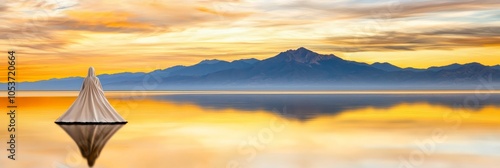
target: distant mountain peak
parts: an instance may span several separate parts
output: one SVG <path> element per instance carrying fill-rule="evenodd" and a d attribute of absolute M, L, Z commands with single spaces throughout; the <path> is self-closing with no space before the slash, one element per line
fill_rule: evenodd
<path fill-rule="evenodd" d="M 393 65 L 387 62 L 376 62 L 371 65 Z"/>
<path fill-rule="evenodd" d="M 376 63 L 371 64 L 372 67 L 382 70 L 390 72 L 396 71 L 400 71 L 401 69 L 401 68 L 391 64 L 387 62 L 381 62 L 383 63 L 378 62 L 374 62 Z"/>
<path fill-rule="evenodd" d="M 454 63 L 449 65 L 443 66 L 433 66 L 428 68 L 427 70 L 434 71 L 436 72 L 442 70 L 452 70 L 468 66 L 473 65 L 482 65 L 478 63 L 472 63 L 461 65 L 463 64 Z"/>
<path fill-rule="evenodd" d="M 469 63 L 463 65 L 465 66 L 485 66 L 483 64 L 476 62 L 473 62 Z"/>
<path fill-rule="evenodd" d="M 317 54 L 317 53 L 304 47 L 300 47 L 298 48 L 294 50 L 295 49 L 290 49 L 284 52 L 287 53 L 293 53 L 302 54 L 313 53 Z"/>
<path fill-rule="evenodd" d="M 314 51 L 308 49 L 304 47 L 300 47 L 295 50 L 299 51 L 312 52 Z"/>
<path fill-rule="evenodd" d="M 232 61 L 232 63 L 239 62 L 244 62 L 249 64 L 253 64 L 257 62 L 259 62 L 259 60 L 254 58 L 251 58 L 247 59 L 241 59 Z"/>
<path fill-rule="evenodd" d="M 303 47 L 301 47 L 295 50 L 288 50 L 279 54 L 276 57 L 283 59 L 288 62 L 292 62 L 292 61 L 300 63 L 313 64 L 318 64 L 318 61 L 332 59 L 341 59 L 332 54 L 330 55 L 322 55 Z"/>
<path fill-rule="evenodd" d="M 202 61 L 197 64 L 213 64 L 217 63 L 222 62 L 222 60 L 212 59 L 206 59 Z"/>

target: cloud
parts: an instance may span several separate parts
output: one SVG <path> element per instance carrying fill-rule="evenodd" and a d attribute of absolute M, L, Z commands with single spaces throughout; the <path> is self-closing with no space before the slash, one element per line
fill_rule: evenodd
<path fill-rule="evenodd" d="M 3 4 L 0 4 L 0 12 L 8 11 L 6 10 L 9 8 L 6 8 L 8 7 Z"/>
<path fill-rule="evenodd" d="M 71 74 L 74 67 L 83 67 L 89 64 L 102 64 L 104 59 L 110 63 L 120 63 L 107 67 L 108 72 L 119 72 L 126 68 L 141 72 L 142 66 L 160 63 L 166 67 L 179 64 L 189 65 L 204 59 L 219 59 L 230 60 L 253 57 L 261 59 L 272 56 L 281 51 L 302 46 L 323 52 L 339 54 L 357 52 L 379 52 L 385 54 L 404 52 L 418 53 L 422 50 L 429 50 L 454 53 L 472 48 L 479 53 L 499 47 L 500 26 L 498 20 L 500 5 L 499 0 L 484 0 L 480 1 L 460 0 L 451 1 L 409 0 L 370 1 L 364 0 L 296 0 L 292 1 L 286 0 L 149 0 L 141 1 L 129 0 L 121 1 L 115 0 L 57 1 L 62 4 L 43 1 L 12 1 L 0 5 L 0 47 L 9 48 L 13 46 L 24 53 L 24 60 L 33 60 L 23 65 L 33 68 L 32 74 L 41 74 L 35 71 L 41 63 L 53 66 L 60 66 L 68 69 L 66 74 Z M 419 58 L 416 54 L 400 57 L 410 62 Z M 448 57 L 442 61 L 457 62 L 455 57 Z M 489 47 L 488 50 L 477 49 L 479 47 Z M 494 56 L 496 52 L 486 52 Z M 55 73 L 43 75 L 60 75 Z"/>
<path fill-rule="evenodd" d="M 486 26 L 486 27 L 466 28 L 451 28 L 440 30 L 433 31 L 425 33 L 425 35 L 456 35 L 472 37 L 500 37 L 500 26 Z"/>
<path fill-rule="evenodd" d="M 323 42 L 332 45 L 345 46 L 343 50 L 347 52 L 374 51 L 403 50 L 409 50 L 413 51 L 418 50 L 448 50 L 466 47 L 471 47 L 500 45 L 500 26 L 496 27 L 489 26 L 487 27 L 463 28 L 450 28 L 430 31 L 410 33 L 411 32 L 386 32 L 371 36 L 351 36 L 329 37 L 324 39 Z"/>
<path fill-rule="evenodd" d="M 354 1 L 347 1 L 323 3 L 318 3 L 307 0 L 301 0 L 284 6 L 275 8 L 279 10 L 297 9 L 309 9 L 313 11 L 322 11 L 325 13 L 331 13 L 331 15 L 325 15 L 331 19 L 371 19 L 379 17 L 379 19 L 389 19 L 411 17 L 423 15 L 431 15 L 435 13 L 469 11 L 493 9 L 498 9 L 500 6 L 500 2 L 496 0 L 483 0 L 479 1 L 473 0 L 460 0 L 428 1 L 392 1 L 388 3 L 354 3 Z"/>
<path fill-rule="evenodd" d="M 177 1 L 169 0 L 162 1 L 158 0 L 142 1 L 144 2 L 132 1 L 121 2 L 105 1 L 81 1 L 81 2 L 63 6 L 43 1 L 39 3 L 25 3 L 11 4 L 9 8 L 0 5 L 0 10 L 14 10 L 11 12 L 22 14 L 17 17 L 1 17 L 8 26 L 0 28 L 3 32 L 7 32 L 8 35 L 2 34 L 0 38 L 6 40 L 15 38 L 17 42 L 21 41 L 18 46 L 36 49 L 42 49 L 59 48 L 75 43 L 86 36 L 80 36 L 79 38 L 65 37 L 61 39 L 57 38 L 61 34 L 71 31 L 77 31 L 81 33 L 136 34 L 134 37 L 151 36 L 158 35 L 170 32 L 180 31 L 206 24 L 221 25 L 221 23 L 228 23 L 248 16 L 252 13 L 248 11 L 231 11 L 213 8 L 213 4 L 240 3 L 241 1 L 230 0 L 222 1 L 201 1 L 193 4 L 187 3 L 178 3 Z M 41 10 L 43 8 L 44 15 L 33 13 Z M 43 41 L 29 42 L 34 39 L 39 39 Z"/>
<path fill-rule="evenodd" d="M 240 18 L 248 16 L 252 14 L 251 12 L 238 12 L 222 11 L 205 7 L 196 7 L 197 10 L 203 12 L 211 14 L 220 16 L 226 18 Z"/>
<path fill-rule="evenodd" d="M 56 31 L 73 30 L 77 30 L 95 32 L 111 32 L 118 33 L 137 32 L 148 31 L 153 30 L 156 26 L 148 23 L 144 23 L 131 21 L 133 15 L 129 13 L 123 12 L 107 12 L 85 11 L 68 11 L 67 16 L 51 18 L 50 20 L 46 21 L 46 27 L 50 30 Z"/>

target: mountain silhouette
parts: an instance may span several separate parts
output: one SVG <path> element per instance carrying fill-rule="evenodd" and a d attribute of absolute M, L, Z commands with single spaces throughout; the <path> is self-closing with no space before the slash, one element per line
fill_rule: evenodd
<path fill-rule="evenodd" d="M 445 66 L 439 67 L 435 66 L 428 68 L 428 70 L 433 71 L 448 70 L 458 69 L 459 68 L 463 66 L 464 65 L 462 65 L 455 63 L 453 64 L 452 64 Z"/>
<path fill-rule="evenodd" d="M 357 81 L 367 77 L 374 78 L 384 73 L 383 71 L 369 66 L 366 64 L 344 60 L 334 55 L 322 55 L 304 48 L 300 48 L 296 50 L 290 50 L 280 53 L 274 57 L 269 58 L 261 61 L 248 68 L 235 70 L 225 70 L 209 74 L 195 80 L 198 82 L 208 82 L 212 84 L 262 84 L 273 84 L 277 83 L 290 84 L 294 83 L 301 84 L 315 82 L 329 82 L 350 80 Z"/>
<path fill-rule="evenodd" d="M 431 67 L 427 69 L 401 68 L 388 63 L 380 63 L 368 64 L 360 62 L 345 60 L 333 54 L 326 55 L 317 53 L 302 47 L 297 49 L 284 51 L 272 57 L 263 60 L 249 59 L 236 60 L 231 62 L 220 60 L 205 60 L 191 66 L 176 66 L 147 73 L 129 73 L 107 74 L 98 76 L 106 90 L 130 90 L 143 89 L 147 90 L 220 89 L 324 89 L 460 89 L 475 89 L 479 85 L 484 85 L 485 79 L 496 87 L 500 76 L 500 66 L 486 66 L 478 63 L 460 64 L 455 64 L 439 67 Z M 82 78 L 67 78 L 63 79 L 56 79 L 34 82 L 25 82 L 20 84 L 21 88 L 31 90 L 77 90 L 80 86 Z M 155 87 L 148 87 L 152 82 Z"/>
<path fill-rule="evenodd" d="M 384 71 L 390 72 L 399 71 L 400 71 L 403 69 L 401 68 L 386 62 L 382 63 L 377 62 L 370 65 L 373 67 Z"/>
<path fill-rule="evenodd" d="M 175 76 L 200 76 L 219 71 L 231 69 L 241 69 L 249 67 L 259 61 L 256 59 L 246 59 L 236 60 L 231 62 L 213 59 L 211 60 L 204 60 L 195 65 L 189 66 L 176 66 L 169 68 L 161 70 L 156 70 L 151 72 L 158 76 L 164 77 Z"/>

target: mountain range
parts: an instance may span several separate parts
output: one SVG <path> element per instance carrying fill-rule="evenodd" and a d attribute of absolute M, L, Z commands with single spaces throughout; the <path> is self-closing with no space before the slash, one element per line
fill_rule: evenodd
<path fill-rule="evenodd" d="M 219 60 L 205 60 L 191 66 L 175 66 L 146 73 L 131 73 L 127 72 L 114 74 L 104 74 L 98 76 L 105 90 L 225 90 L 229 89 L 262 90 L 291 90 L 295 89 L 308 90 L 327 89 L 332 90 L 399 89 L 456 89 L 497 88 L 500 84 L 500 66 L 486 66 L 478 63 L 454 64 L 438 67 L 431 67 L 426 69 L 406 68 L 401 68 L 389 63 L 376 63 L 370 64 L 342 59 L 333 54 L 325 55 L 317 53 L 302 47 L 297 49 L 284 51 L 272 57 L 263 60 L 251 59 L 243 59 L 230 62 Z M 33 82 L 24 82 L 19 84 L 19 89 L 26 90 L 79 90 L 83 79 L 79 77 L 70 77 L 72 78 L 55 79 Z"/>

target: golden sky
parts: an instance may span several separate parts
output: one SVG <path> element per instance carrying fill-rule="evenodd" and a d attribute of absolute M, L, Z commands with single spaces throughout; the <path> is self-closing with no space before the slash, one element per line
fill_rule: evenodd
<path fill-rule="evenodd" d="M 49 0 L 45 1 L 18 1 L 8 0 L 0 6 L 0 47 L 5 51 L 11 49 L 17 50 L 18 72 L 18 81 L 32 81 L 73 76 L 85 76 L 88 66 L 94 66 L 98 74 L 124 72 L 145 72 L 177 65 L 191 65 L 205 59 L 233 60 L 247 58 L 265 59 L 285 50 L 305 47 L 322 54 L 335 54 L 341 58 L 369 63 L 380 62 L 388 62 L 401 67 L 412 67 L 421 68 L 459 63 L 478 62 L 487 65 L 500 64 L 500 1 L 496 0 L 471 1 L 467 0 L 445 0 L 441 1 L 423 0 L 388 0 L 382 1 L 350 0 L 186 0 L 102 1 L 98 0 L 78 1 Z M 2 77 L 5 71 L 2 67 Z"/>

